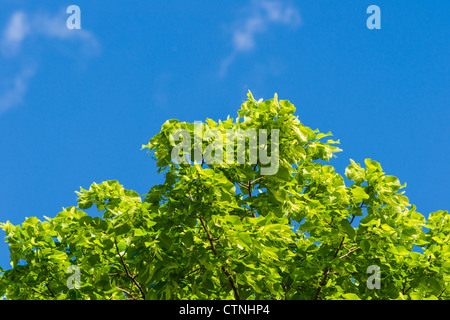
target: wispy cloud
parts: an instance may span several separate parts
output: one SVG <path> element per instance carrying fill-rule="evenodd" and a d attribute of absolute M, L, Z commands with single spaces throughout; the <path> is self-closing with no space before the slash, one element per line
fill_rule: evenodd
<path fill-rule="evenodd" d="M 2 53 L 7 56 L 15 55 L 19 51 L 21 44 L 26 37 L 29 32 L 29 26 L 26 20 L 27 18 L 23 12 L 19 11 L 13 14 L 10 19 L 8 24 L 3 33 L 1 44 Z"/>
<path fill-rule="evenodd" d="M 245 16 L 235 22 L 231 29 L 233 51 L 222 61 L 220 73 L 221 77 L 225 75 L 229 67 L 240 53 L 252 51 L 256 46 L 257 36 L 266 32 L 271 25 L 285 25 L 295 28 L 299 26 L 301 21 L 299 11 L 292 5 L 279 0 L 252 0 L 250 4 L 245 10 Z"/>
<path fill-rule="evenodd" d="M 0 44 L 2 54 L 6 57 L 11 57 L 17 55 L 20 51 L 22 45 L 26 40 L 36 38 L 43 38 L 64 41 L 71 40 L 75 41 L 79 40 L 84 48 L 89 47 L 91 52 L 97 53 L 99 49 L 99 44 L 94 35 L 90 32 L 84 29 L 78 30 L 69 30 L 66 26 L 66 19 L 67 15 L 63 12 L 53 15 L 44 12 L 32 14 L 28 14 L 22 11 L 17 11 L 12 14 L 6 27 L 3 32 Z"/>
<path fill-rule="evenodd" d="M 28 67 L 21 71 L 8 81 L 5 85 L 6 89 L 2 95 L 0 95 L 0 114 L 8 109 L 13 107 L 23 102 L 23 99 L 27 91 L 28 85 L 29 80 L 31 79 L 35 72 L 34 68 Z"/>
<path fill-rule="evenodd" d="M 74 41 L 79 49 L 79 54 L 85 56 L 99 53 L 99 45 L 95 35 L 85 29 L 77 30 L 69 30 L 66 25 L 67 16 L 64 10 L 54 15 L 45 12 L 33 13 L 29 13 L 22 11 L 17 11 L 12 13 L 6 25 L 0 35 L 0 64 L 17 65 L 17 72 L 2 79 L 5 84 L 4 88 L 0 88 L 0 113 L 5 111 L 23 102 L 30 81 L 36 74 L 36 68 L 30 66 L 30 61 L 38 65 L 38 50 L 32 46 L 37 43 L 32 40 L 44 40 L 44 39 L 66 43 Z"/>

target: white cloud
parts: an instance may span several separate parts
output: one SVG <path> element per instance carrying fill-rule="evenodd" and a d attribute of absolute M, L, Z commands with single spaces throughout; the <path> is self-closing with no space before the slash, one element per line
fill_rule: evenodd
<path fill-rule="evenodd" d="M 0 114 L 5 111 L 21 103 L 27 91 L 29 81 L 33 76 L 35 72 L 33 68 L 29 67 L 23 70 L 16 75 L 6 83 L 6 89 L 4 93 L 0 95 Z"/>
<path fill-rule="evenodd" d="M 12 13 L 1 35 L 0 42 L 0 64 L 17 65 L 20 71 L 7 77 L 4 81 L 6 89 L 0 92 L 0 113 L 23 102 L 30 80 L 36 75 L 35 68 L 30 67 L 30 61 L 36 64 L 39 58 L 37 55 L 43 50 L 36 50 L 35 45 L 43 43 L 49 44 L 40 40 L 49 40 L 62 42 L 65 44 L 72 42 L 76 44 L 78 56 L 91 56 L 99 53 L 99 45 L 95 35 L 85 29 L 77 30 L 69 30 L 66 25 L 66 20 L 68 16 L 64 10 L 54 15 L 43 12 L 35 13 L 28 13 L 21 11 L 17 11 Z M 45 48 L 44 52 L 50 48 Z"/>
<path fill-rule="evenodd" d="M 80 41 L 84 49 L 88 48 L 94 52 L 98 52 L 98 43 L 94 35 L 90 32 L 84 29 L 78 30 L 69 30 L 66 25 L 67 14 L 63 11 L 53 16 L 46 13 L 27 14 L 21 11 L 16 11 L 11 16 L 2 36 L 0 43 L 3 55 L 9 57 L 20 53 L 20 47 L 27 39 L 40 38 L 50 39 L 63 41 L 70 40 L 75 40 Z"/>
<path fill-rule="evenodd" d="M 255 35 L 258 33 L 262 33 L 266 28 L 267 21 L 262 16 L 258 15 L 259 16 L 250 17 L 243 23 L 242 27 L 236 28 L 233 32 L 233 45 L 235 50 L 239 52 L 240 51 L 248 51 L 254 48 L 255 44 Z"/>
<path fill-rule="evenodd" d="M 25 13 L 18 11 L 13 14 L 10 19 L 8 24 L 3 33 L 1 44 L 2 52 L 5 55 L 9 56 L 17 53 L 23 41 L 29 32 L 29 26 L 27 22 L 27 18 Z"/>
<path fill-rule="evenodd" d="M 34 31 L 34 35 L 42 37 L 64 41 L 72 40 L 74 41 L 78 41 L 77 43 L 81 44 L 81 49 L 83 54 L 94 53 L 98 53 L 99 45 L 95 36 L 90 32 L 84 29 L 76 30 L 69 30 L 66 25 L 66 20 L 68 16 L 64 11 L 57 15 L 53 16 L 46 14 L 38 14 L 33 16 L 30 23 Z"/>
<path fill-rule="evenodd" d="M 245 11 L 246 15 L 241 19 L 237 20 L 231 30 L 233 51 L 222 61 L 220 75 L 223 76 L 226 74 L 228 68 L 235 59 L 239 53 L 248 52 L 252 50 L 256 47 L 256 39 L 257 35 L 262 34 L 267 31 L 270 26 L 276 24 L 289 26 L 295 28 L 299 26 L 301 21 L 299 12 L 295 7 L 279 0 L 253 0 L 250 5 Z"/>

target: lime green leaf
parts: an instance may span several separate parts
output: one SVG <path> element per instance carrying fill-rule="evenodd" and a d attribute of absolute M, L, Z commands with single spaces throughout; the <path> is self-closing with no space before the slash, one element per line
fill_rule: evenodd
<path fill-rule="evenodd" d="M 369 196 L 364 190 L 362 187 L 355 187 L 355 188 L 351 190 L 351 192 L 354 197 L 357 203 L 364 199 L 368 199 L 369 197 Z"/>
<path fill-rule="evenodd" d="M 361 300 L 361 298 L 357 295 L 354 293 L 347 293 L 342 295 L 345 300 Z"/>
<path fill-rule="evenodd" d="M 281 107 L 280 115 L 281 114 L 293 114 L 296 110 L 295 106 L 289 101 L 287 100 L 280 100 L 279 103 Z"/>

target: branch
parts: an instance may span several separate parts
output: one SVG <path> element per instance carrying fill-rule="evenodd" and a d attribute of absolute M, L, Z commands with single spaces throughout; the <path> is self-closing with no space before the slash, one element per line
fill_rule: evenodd
<path fill-rule="evenodd" d="M 249 197 L 252 197 L 252 182 L 250 181 L 248 181 L 248 189 Z M 253 217 L 256 218 L 256 217 L 255 213 L 254 213 L 252 208 L 250 208 L 251 212 Z"/>
<path fill-rule="evenodd" d="M 135 296 L 131 293 L 133 292 L 126 291 L 128 290 L 122 288 L 118 286 L 116 286 L 116 288 L 122 291 L 131 297 L 132 300 L 137 299 L 139 298 Z"/>
<path fill-rule="evenodd" d="M 207 234 L 208 239 L 210 243 L 212 251 L 213 251 L 216 256 L 219 256 L 215 247 L 213 240 L 209 231 L 207 228 L 203 218 L 199 216 L 200 217 L 198 217 L 201 223 L 203 228 Z M 237 300 L 240 300 L 239 293 L 236 288 L 230 273 L 222 266 L 221 267 L 221 268 L 226 275 L 232 288 L 234 293 Z M 194 198 L 192 197 L 192 193 L 189 193 L 191 200 L 194 201 Z M 191 166 L 190 162 L 188 166 Z M 117 244 L 116 247 L 117 249 Z"/>
<path fill-rule="evenodd" d="M 331 268 L 328 268 L 324 274 L 324 275 L 317 289 L 316 294 L 314 300 L 318 300 L 319 298 L 320 293 L 325 282 L 331 270 Z"/>
<path fill-rule="evenodd" d="M 216 250 L 215 245 L 213 241 L 213 239 L 210 234 L 208 229 L 207 228 L 203 218 L 203 217 L 198 216 L 200 217 L 198 217 L 201 223 L 203 228 L 207 234 L 207 237 L 210 243 L 211 248 L 215 255 L 218 256 L 218 254 Z"/>
<path fill-rule="evenodd" d="M 245 185 L 239 182 L 236 182 L 240 187 L 244 189 L 248 189 L 248 186 Z"/>
<path fill-rule="evenodd" d="M 123 257 L 120 253 L 117 243 L 116 239 L 114 239 L 114 243 L 116 248 L 117 254 L 119 255 L 121 263 L 125 270 L 127 278 L 128 276 L 138 288 L 142 296 L 142 299 L 146 300 L 145 299 L 145 294 L 142 288 L 138 282 L 136 280 L 136 275 L 131 275 L 123 259 Z"/>
<path fill-rule="evenodd" d="M 305 204 L 306 204 L 312 200 L 312 198 L 313 198 L 319 193 L 323 193 L 323 191 L 319 192 L 318 193 L 320 186 L 317 186 L 317 188 L 314 194 L 307 199 L 305 200 Z"/>
<path fill-rule="evenodd" d="M 356 247 L 356 248 L 350 250 L 344 255 L 339 257 L 339 259 L 341 259 L 345 257 L 348 257 L 349 254 L 359 249 L 360 249 L 360 247 Z"/>
<path fill-rule="evenodd" d="M 252 197 L 252 185 L 256 184 L 256 182 L 262 179 L 264 179 L 264 176 L 262 176 L 252 181 L 248 181 L 248 185 L 245 187 L 248 191 L 249 195 L 249 197 Z M 255 218 L 256 218 L 256 214 L 254 213 L 253 208 L 250 208 L 252 216 Z"/>
<path fill-rule="evenodd" d="M 203 218 L 199 216 L 199 219 L 201 223 L 203 228 L 207 234 L 207 237 L 210 243 L 211 248 L 215 255 L 219 256 L 209 230 L 207 228 Z M 222 271 L 226 274 L 228 280 L 232 288 L 234 293 L 237 300 L 241 300 L 240 299 L 239 293 L 235 285 L 231 275 L 225 268 L 224 266 L 221 266 Z"/>
<path fill-rule="evenodd" d="M 55 296 L 51 289 L 50 290 L 49 284 L 50 286 L 50 280 L 46 285 L 47 288 L 53 298 L 55 298 Z"/>
<path fill-rule="evenodd" d="M 337 227 L 332 225 L 333 221 L 329 222 L 325 219 L 322 219 L 325 223 L 329 225 L 331 228 L 338 229 Z"/>
<path fill-rule="evenodd" d="M 186 275 L 178 277 L 181 279 L 181 278 L 185 278 L 194 273 L 201 270 L 205 270 L 205 268 L 201 267 L 196 267 L 198 268 L 188 269 L 189 271 Z"/>
<path fill-rule="evenodd" d="M 262 176 L 252 181 L 251 184 L 254 184 L 258 181 L 265 178 L 263 177 L 265 176 Z"/>
<path fill-rule="evenodd" d="M 255 165 L 253 166 L 252 170 L 255 170 L 259 163 L 259 159 L 257 159 L 257 161 Z"/>
<path fill-rule="evenodd" d="M 49 291 L 51 295 L 48 295 L 41 292 L 31 287 L 25 282 L 23 284 L 28 288 L 35 293 L 36 293 L 44 297 L 48 297 L 55 298 L 55 296 L 51 290 L 49 289 L 48 285 L 49 283 L 46 284 L 46 286 Z"/>
<path fill-rule="evenodd" d="M 314 299 L 317 300 L 319 299 L 319 296 L 323 286 L 324 285 L 327 278 L 331 271 L 331 267 L 329 267 L 324 273 L 323 277 L 317 289 L 316 294 Z M 345 239 L 345 236 L 344 236 L 341 241 L 339 245 L 334 254 L 333 259 L 335 259 L 342 246 Z"/>

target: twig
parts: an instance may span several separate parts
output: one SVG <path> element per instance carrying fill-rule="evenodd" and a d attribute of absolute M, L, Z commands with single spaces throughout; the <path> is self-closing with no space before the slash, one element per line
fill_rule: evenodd
<path fill-rule="evenodd" d="M 181 277 L 178 278 L 185 278 L 197 271 L 201 270 L 205 270 L 206 269 L 202 267 L 198 267 L 196 268 L 190 269 L 188 273 L 185 275 Z"/>
<path fill-rule="evenodd" d="M 265 176 L 262 176 L 252 181 L 251 184 L 254 184 L 258 181 L 265 178 L 263 177 Z"/>
<path fill-rule="evenodd" d="M 356 247 L 356 248 L 350 250 L 344 255 L 339 257 L 339 259 L 341 259 L 345 257 L 348 257 L 349 254 L 359 249 L 360 249 L 360 247 Z"/>
<path fill-rule="evenodd" d="M 133 299 L 137 299 L 139 298 L 135 296 L 131 293 L 133 292 L 130 292 L 127 290 L 118 286 L 116 286 L 116 288 L 122 291 L 127 294 L 127 295 L 131 297 L 130 299 L 135 300 Z"/>

